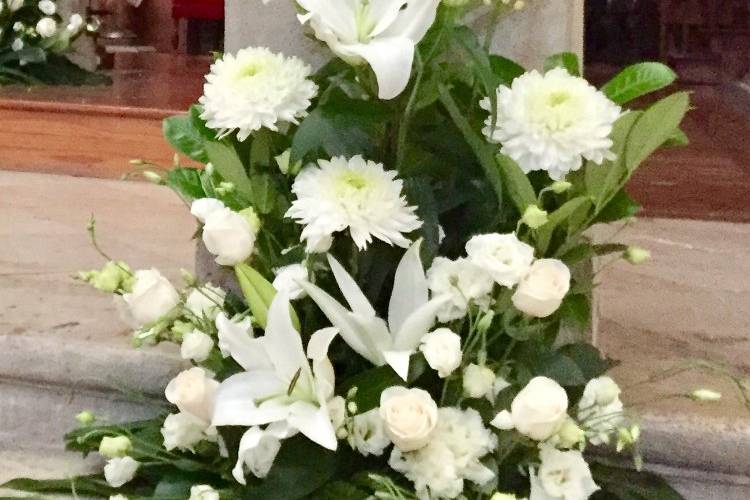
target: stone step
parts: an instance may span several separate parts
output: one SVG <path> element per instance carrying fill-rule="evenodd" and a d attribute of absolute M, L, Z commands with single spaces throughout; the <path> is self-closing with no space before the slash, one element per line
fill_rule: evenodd
<path fill-rule="evenodd" d="M 76 424 L 72 417 L 84 408 L 118 421 L 143 417 L 159 410 L 160 396 L 167 381 L 183 366 L 174 347 L 131 349 L 128 330 L 120 321 L 110 298 L 68 278 L 77 270 L 99 267 L 102 261 L 87 241 L 85 226 L 90 212 L 97 214 L 100 242 L 107 251 L 137 267 L 157 267 L 176 280 L 180 268 L 191 268 L 195 255 L 190 238 L 196 226 L 183 204 L 167 190 L 150 185 L 44 175 L 1 172 L 0 239 L 13 244 L 0 246 L 0 401 L 0 458 L 18 464 L 13 470 L 0 461 L 0 471 L 8 475 L 65 476 L 70 458 L 62 452 L 62 435 Z M 642 448 L 648 466 L 662 473 L 691 500 L 745 500 L 750 497 L 750 415 L 732 382 L 707 373 L 687 372 L 668 380 L 647 382 L 662 370 L 693 358 L 705 357 L 722 362 L 740 374 L 750 373 L 750 340 L 745 332 L 746 306 L 750 301 L 750 262 L 741 258 L 750 244 L 750 225 L 653 219 L 644 221 L 618 234 L 618 240 L 652 249 L 654 260 L 636 267 L 621 263 L 606 267 L 598 292 L 599 312 L 599 344 L 609 356 L 622 362 L 613 373 L 644 422 Z M 712 387 L 725 394 L 722 402 L 700 404 L 676 397 L 698 387 Z M 604 242 L 613 229 L 603 227 L 596 237 Z M 132 399 L 133 392 L 147 396 L 145 401 Z M 34 459 L 35 453 L 50 457 L 48 461 Z M 86 466 L 75 458 L 71 466 Z"/>

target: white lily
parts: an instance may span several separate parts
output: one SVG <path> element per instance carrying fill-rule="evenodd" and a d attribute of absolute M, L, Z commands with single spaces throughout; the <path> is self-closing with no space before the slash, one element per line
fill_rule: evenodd
<path fill-rule="evenodd" d="M 323 329 L 313 334 L 309 342 L 306 357 L 299 334 L 293 327 L 289 311 L 289 298 L 278 292 L 269 309 L 267 326 L 263 337 L 253 338 L 240 328 L 231 328 L 224 331 L 224 346 L 230 354 L 246 371 L 232 376 L 221 383 L 216 395 L 212 426 L 250 426 L 242 442 L 235 477 L 243 477 L 243 462 L 249 464 L 253 460 L 246 454 L 257 449 L 262 437 L 258 426 L 271 424 L 263 434 L 278 440 L 300 432 L 314 442 L 330 450 L 336 450 L 337 441 L 326 403 L 333 395 L 335 382 L 333 368 L 327 357 L 328 347 L 338 331 L 334 328 Z M 268 446 L 264 446 L 264 453 L 269 454 Z M 267 455 L 262 461 L 270 464 L 268 460 Z M 308 358 L 313 362 L 311 368 Z M 249 466 L 255 472 L 257 468 Z"/>
<path fill-rule="evenodd" d="M 402 258 L 396 271 L 392 295 L 389 303 L 388 322 L 376 316 L 376 312 L 354 280 L 334 257 L 328 255 L 329 263 L 339 287 L 351 310 L 348 309 L 320 288 L 308 282 L 301 282 L 300 285 L 316 303 L 340 333 L 342 337 L 353 350 L 377 366 L 390 365 L 399 376 L 406 381 L 408 374 L 410 357 L 416 350 L 423 336 L 428 333 L 435 322 L 437 312 L 447 299 L 440 297 L 428 300 L 428 286 L 419 254 L 420 240 L 412 245 Z"/>
<path fill-rule="evenodd" d="M 410 78 L 415 46 L 424 36 L 434 21 L 440 0 L 296 0 L 307 13 L 299 16 L 301 23 L 309 22 L 317 38 L 326 43 L 334 53 L 353 66 L 365 62 L 372 67 L 377 79 L 380 99 L 391 99 L 399 95 L 406 87 Z"/>

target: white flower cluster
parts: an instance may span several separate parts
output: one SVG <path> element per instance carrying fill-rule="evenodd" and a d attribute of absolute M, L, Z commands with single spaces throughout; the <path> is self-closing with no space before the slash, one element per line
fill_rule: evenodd
<path fill-rule="evenodd" d="M 429 288 L 434 296 L 449 297 L 438 313 L 438 321 L 447 322 L 465 317 L 471 304 L 485 311 L 492 302 L 491 294 L 495 284 L 510 288 L 517 286 L 512 301 L 516 308 L 529 316 L 543 318 L 551 315 L 559 308 L 570 287 L 571 273 L 564 263 L 555 259 L 534 260 L 534 248 L 519 240 L 515 234 L 494 234 L 475 235 L 466 245 L 467 257 L 451 260 L 441 257 L 436 258 L 427 273 Z"/>

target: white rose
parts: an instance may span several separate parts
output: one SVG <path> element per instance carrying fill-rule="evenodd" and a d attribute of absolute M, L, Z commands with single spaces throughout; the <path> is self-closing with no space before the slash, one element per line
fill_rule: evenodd
<path fill-rule="evenodd" d="M 190 210 L 192 215 L 198 219 L 201 223 L 205 223 L 209 215 L 215 212 L 220 211 L 226 208 L 223 202 L 214 198 L 203 198 L 192 201 Z"/>
<path fill-rule="evenodd" d="M 188 413 L 207 422 L 211 422 L 216 391 L 219 385 L 217 381 L 210 378 L 205 370 L 199 367 L 194 367 L 182 372 L 169 382 L 165 391 L 166 399 L 173 404 L 182 412 Z"/>
<path fill-rule="evenodd" d="M 70 18 L 66 28 L 69 32 L 76 33 L 80 30 L 84 23 L 83 17 L 80 14 L 76 13 L 70 16 Z"/>
<path fill-rule="evenodd" d="M 174 449 L 187 450 L 193 451 L 194 446 L 200 442 L 206 439 L 205 432 L 207 428 L 207 423 L 203 420 L 191 414 L 180 412 L 181 413 L 171 414 L 166 417 L 161 432 L 164 439 L 163 443 L 166 450 L 170 451 Z"/>
<path fill-rule="evenodd" d="M 130 481 L 134 478 L 136 472 L 140 465 L 140 463 L 129 456 L 113 458 L 108 461 L 104 467 L 104 474 L 106 482 L 112 487 L 118 488 Z"/>
<path fill-rule="evenodd" d="M 56 7 L 55 3 L 50 0 L 41 0 L 38 4 L 39 10 L 48 16 L 53 16 L 56 12 Z"/>
<path fill-rule="evenodd" d="M 273 282 L 273 286 L 277 291 L 285 293 L 290 300 L 304 298 L 306 294 L 299 284 L 300 281 L 306 281 L 308 278 L 308 272 L 305 266 L 301 264 L 293 264 L 279 268 L 276 272 L 276 277 Z"/>
<path fill-rule="evenodd" d="M 447 377 L 461 365 L 462 358 L 461 343 L 461 337 L 447 328 L 440 328 L 423 336 L 421 340 L 420 350 L 423 354 L 429 366 L 438 372 L 439 377 L 443 378 Z"/>
<path fill-rule="evenodd" d="M 543 441 L 556 434 L 567 418 L 568 398 L 564 389 L 555 381 L 546 377 L 534 377 L 524 389 L 520 391 L 511 404 L 511 411 L 512 421 L 517 431 L 537 441 Z"/>
<path fill-rule="evenodd" d="M 384 422 L 380 415 L 380 411 L 376 408 L 362 414 L 357 415 L 352 418 L 351 432 L 348 437 L 348 441 L 351 447 L 356 450 L 364 456 L 374 455 L 375 456 L 381 456 L 386 447 L 391 443 L 385 428 Z"/>
<path fill-rule="evenodd" d="M 214 342 L 212 338 L 205 333 L 198 330 L 194 330 L 184 335 L 182 340 L 180 352 L 183 359 L 192 360 L 199 363 L 204 361 L 209 357 L 210 353 L 214 346 Z"/>
<path fill-rule="evenodd" d="M 44 38 L 48 38 L 53 36 L 56 32 L 57 28 L 57 23 L 53 18 L 45 17 L 40 19 L 36 25 L 36 30 L 39 35 Z"/>
<path fill-rule="evenodd" d="M 434 297 L 442 296 L 450 298 L 437 313 L 438 320 L 443 323 L 466 317 L 470 302 L 484 309 L 488 308 L 491 302 L 490 294 L 495 284 L 488 274 L 465 258 L 453 260 L 442 257 L 436 257 L 426 274 L 429 289 Z"/>
<path fill-rule="evenodd" d="M 586 500 L 599 489 L 593 480 L 590 470 L 581 453 L 577 450 L 561 451 L 545 445 L 540 452 L 541 464 L 538 471 L 530 470 L 530 477 L 531 489 L 530 500 Z"/>
<path fill-rule="evenodd" d="M 487 273 L 499 284 L 506 287 L 514 287 L 528 271 L 534 259 L 534 248 L 518 239 L 514 233 L 506 234 L 494 233 L 474 236 L 466 243 L 466 250 L 469 260 Z"/>
<path fill-rule="evenodd" d="M 148 325 L 158 320 L 170 312 L 173 308 L 179 304 L 180 298 L 178 293 L 172 284 L 155 269 L 141 270 L 136 272 L 132 292 L 124 294 L 123 298 L 128 307 L 133 320 L 140 325 Z"/>
<path fill-rule="evenodd" d="M 496 380 L 496 375 L 492 370 L 484 366 L 480 366 L 475 364 L 470 364 L 465 369 L 463 375 L 463 391 L 466 396 L 470 398 L 477 398 L 486 397 L 490 400 L 494 395 L 494 388 Z"/>
<path fill-rule="evenodd" d="M 196 485 L 191 487 L 189 500 L 219 500 L 220 496 L 218 492 L 209 485 Z"/>
<path fill-rule="evenodd" d="M 24 46 L 23 40 L 19 39 L 21 38 L 17 38 L 12 42 L 11 47 L 13 51 L 17 52 L 22 50 Z"/>
<path fill-rule="evenodd" d="M 410 389 L 399 386 L 394 386 L 386 389 L 381 394 L 379 413 L 385 425 L 386 432 L 395 446 L 404 452 L 413 451 L 424 447 L 428 442 L 437 424 L 438 414 L 437 405 L 428 392 L 414 388 Z"/>
<path fill-rule="evenodd" d="M 246 217 L 227 208 L 211 211 L 206 218 L 203 230 L 202 240 L 209 252 L 216 256 L 216 262 L 221 265 L 233 266 L 244 261 L 253 253 L 256 237 L 256 232 L 251 226 Z"/>
<path fill-rule="evenodd" d="M 570 271 L 564 263 L 555 259 L 540 259 L 533 263 L 529 271 L 521 281 L 512 298 L 513 305 L 522 312 L 534 317 L 542 318 L 550 316 L 560 307 L 563 299 L 569 290 L 571 277 Z"/>
<path fill-rule="evenodd" d="M 10 11 L 12 12 L 17 10 L 21 8 L 24 4 L 24 0 L 8 0 L 8 6 Z"/>
<path fill-rule="evenodd" d="M 220 288 L 209 283 L 201 287 L 194 289 L 188 296 L 185 303 L 185 307 L 194 315 L 202 319 L 204 316 L 211 320 L 215 320 L 216 316 L 223 306 L 226 296 L 226 292 Z"/>
<path fill-rule="evenodd" d="M 591 434 L 589 441 L 596 446 L 609 442 L 609 436 L 624 422 L 623 409 L 624 405 L 619 397 L 621 391 L 619 387 L 610 377 L 603 376 L 588 381 L 578 405 L 578 419 L 586 424 Z"/>

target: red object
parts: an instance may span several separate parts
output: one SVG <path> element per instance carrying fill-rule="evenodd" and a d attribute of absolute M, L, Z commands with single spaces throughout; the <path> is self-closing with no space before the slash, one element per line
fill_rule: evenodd
<path fill-rule="evenodd" d="M 224 0 L 173 0 L 172 15 L 174 19 L 181 19 L 220 20 L 224 20 Z"/>

